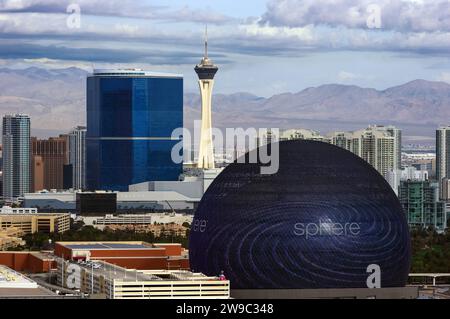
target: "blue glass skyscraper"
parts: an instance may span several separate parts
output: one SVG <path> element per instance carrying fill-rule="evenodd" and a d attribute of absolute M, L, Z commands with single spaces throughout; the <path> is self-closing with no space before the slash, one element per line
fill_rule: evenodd
<path fill-rule="evenodd" d="M 97 70 L 87 80 L 87 135 L 86 139 L 87 155 L 87 190 L 104 190 L 127 191 L 129 185 L 148 181 L 177 181 L 182 171 L 182 163 L 174 163 L 171 157 L 172 148 L 181 140 L 170 138 L 174 129 L 183 127 L 183 77 L 179 75 L 152 73 L 136 70 Z"/>

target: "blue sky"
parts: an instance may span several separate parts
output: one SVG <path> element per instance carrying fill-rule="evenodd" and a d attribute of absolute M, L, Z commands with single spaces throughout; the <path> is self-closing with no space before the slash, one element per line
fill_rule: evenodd
<path fill-rule="evenodd" d="M 217 77 L 216 92 L 229 93 L 244 91 L 267 97 L 282 92 L 296 92 L 308 87 L 329 83 L 340 83 L 383 89 L 417 79 L 450 82 L 450 2 L 446 0 L 250 0 L 241 1 L 221 0 L 149 0 L 143 1 L 123 0 L 0 0 L 0 67 L 19 68 L 34 66 L 53 68 L 75 66 L 87 69 L 109 67 L 138 67 L 151 70 L 181 73 L 185 74 L 185 90 L 192 92 L 198 90 L 193 66 L 199 62 L 202 54 L 204 26 L 208 23 L 211 57 L 221 67 Z M 75 2 L 81 10 L 81 26 L 73 28 L 67 27 L 67 7 Z"/>

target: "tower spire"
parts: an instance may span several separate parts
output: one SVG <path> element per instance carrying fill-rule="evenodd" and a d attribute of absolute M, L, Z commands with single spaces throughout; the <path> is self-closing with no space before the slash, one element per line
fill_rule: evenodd
<path fill-rule="evenodd" d="M 218 68 L 208 57 L 208 30 L 206 24 L 205 28 L 204 51 L 205 49 L 204 56 L 199 64 L 195 66 L 195 71 L 199 78 L 199 82 L 201 97 L 202 108 L 201 117 L 202 118 L 201 125 L 201 136 L 199 148 L 198 162 L 197 167 L 201 169 L 211 169 L 215 168 L 214 155 L 214 148 L 212 134 L 212 114 L 211 110 L 212 96 L 212 92 L 214 84 L 214 75 L 218 72 Z"/>
<path fill-rule="evenodd" d="M 206 23 L 205 30 L 205 58 L 208 58 L 208 27 Z"/>

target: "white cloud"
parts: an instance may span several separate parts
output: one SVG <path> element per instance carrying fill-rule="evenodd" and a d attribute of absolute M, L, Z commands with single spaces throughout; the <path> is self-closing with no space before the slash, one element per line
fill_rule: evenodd
<path fill-rule="evenodd" d="M 13 10 L 22 9 L 24 6 L 25 5 L 23 0 L 6 0 L 0 2 L 0 8 L 7 10 Z"/>
<path fill-rule="evenodd" d="M 0 64 L 4 61 L 5 63 L 14 68 L 19 68 L 17 69 L 33 66 L 39 67 L 43 67 L 51 69 L 58 68 L 56 69 L 63 68 L 76 67 L 88 71 L 92 71 L 92 63 L 87 62 L 69 61 L 65 61 L 46 58 L 39 58 L 35 59 L 25 59 L 16 61 L 12 63 L 12 61 L 4 60 L 0 60 Z"/>
<path fill-rule="evenodd" d="M 244 31 L 247 36 L 258 36 L 278 38 L 295 38 L 302 41 L 309 41 L 313 40 L 313 36 L 311 30 L 311 28 L 307 27 L 290 28 L 286 27 L 277 27 L 265 25 L 260 25 L 257 23 L 253 23 L 249 24 L 244 24 L 240 25 L 240 30 Z"/>
<path fill-rule="evenodd" d="M 340 71 L 338 75 L 338 78 L 339 82 L 345 82 L 354 80 L 358 78 L 359 78 L 359 76 L 353 73 L 345 71 Z"/>
<path fill-rule="evenodd" d="M 447 0 L 426 0 L 422 1 L 400 0 L 336 0 L 332 1 L 326 0 L 271 0 L 268 4 L 267 10 L 263 17 L 263 23 L 279 26 L 300 27 L 311 24 L 316 25 L 324 25 L 334 27 L 342 26 L 349 28 L 368 28 L 367 21 L 371 14 L 370 6 L 376 5 L 380 10 L 381 15 L 382 29 L 406 32 L 429 32 L 450 31 L 450 2 Z"/>
<path fill-rule="evenodd" d="M 127 24 L 115 24 L 114 28 L 117 33 L 122 34 L 127 34 L 131 36 L 135 36 L 140 34 L 141 30 L 139 26 Z"/>
<path fill-rule="evenodd" d="M 194 22 L 214 24 L 224 24 L 235 19 L 210 9 L 193 9 L 188 6 L 173 9 L 168 6 L 158 6 L 146 4 L 144 1 L 128 0 L 25 0 L 0 0 L 0 11 L 7 12 L 51 13 L 61 14 L 66 12 L 69 5 L 75 3 L 81 8 L 81 14 L 97 16 L 107 16 L 159 20 L 165 20 L 173 22 Z"/>
<path fill-rule="evenodd" d="M 437 77 L 437 81 L 446 82 L 450 84 L 450 72 L 443 72 Z"/>
<path fill-rule="evenodd" d="M 280 0 L 270 2 L 268 12 L 261 18 L 250 18 L 240 22 L 231 18 L 230 23 L 226 25 L 210 25 L 211 43 L 211 51 L 226 59 L 228 55 L 237 53 L 255 56 L 300 56 L 310 52 L 337 51 L 380 51 L 407 53 L 416 53 L 424 55 L 446 55 L 450 50 L 450 32 L 404 32 L 401 28 L 391 30 L 383 29 L 374 31 L 358 25 L 364 25 L 367 13 L 363 7 L 375 0 L 339 0 L 329 1 L 319 0 L 311 1 Z M 176 9 L 169 7 L 153 7 L 143 10 L 143 4 L 136 1 L 124 0 L 79 0 L 83 12 L 92 14 L 82 17 L 82 28 L 68 29 L 66 22 L 68 15 L 62 8 L 71 0 L 23 0 L 21 6 L 9 0 L 0 1 L 0 36 L 20 44 L 56 45 L 70 48 L 107 49 L 118 48 L 140 53 L 152 46 L 161 51 L 161 64 L 164 64 L 164 53 L 176 44 L 176 51 L 182 50 L 196 53 L 201 44 L 203 36 L 203 27 L 194 24 L 207 18 L 217 21 L 224 21 L 221 14 L 203 10 L 195 11 L 188 6 Z M 139 17 L 139 19 L 120 17 L 112 19 L 92 16 L 96 14 L 111 14 Z M 15 58 L 38 58 L 40 56 L 23 54 L 17 49 Z M 385 24 L 387 15 L 404 12 L 390 8 L 388 13 L 383 13 L 383 27 Z M 13 7 L 22 9 L 15 13 L 1 12 Z M 425 13 L 421 25 L 432 25 Z M 402 1 L 394 0 L 391 5 L 396 4 L 402 8 L 406 8 Z M 170 23 L 178 19 L 191 22 L 182 24 Z M 409 5 L 423 6 L 423 4 L 407 1 Z M 149 17 L 149 21 L 140 19 L 143 15 Z M 378 1 L 387 6 L 389 1 Z M 130 58 L 130 63 L 140 61 Z M 42 58 L 57 58 L 49 55 Z M 443 6 L 442 1 L 436 0 Z"/>

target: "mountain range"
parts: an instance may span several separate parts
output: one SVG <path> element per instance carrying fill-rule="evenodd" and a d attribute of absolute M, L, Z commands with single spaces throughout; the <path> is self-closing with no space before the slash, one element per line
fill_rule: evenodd
<path fill-rule="evenodd" d="M 362 128 L 370 124 L 393 124 L 403 129 L 411 141 L 432 140 L 437 125 L 450 124 L 450 84 L 442 82 L 434 82 L 422 80 L 415 80 L 408 83 L 383 90 L 364 88 L 352 85 L 330 84 L 305 89 L 295 93 L 283 93 L 267 98 L 257 96 L 244 92 L 232 94 L 215 94 L 213 104 L 213 121 L 215 126 L 220 128 L 231 127 L 269 127 L 290 128 L 299 127 L 319 130 L 323 133 L 336 130 L 349 130 Z M 17 70 L 4 68 L 0 70 L 0 115 L 11 113 L 28 113 L 32 118 L 33 134 L 40 136 L 54 135 L 65 132 L 77 125 L 85 124 L 85 79 L 88 73 L 81 69 L 73 68 L 47 70 L 40 68 L 32 67 L 27 69 Z M 198 93 L 186 93 L 184 98 L 185 110 L 185 126 L 191 127 L 194 120 L 200 119 L 200 98 Z"/>

